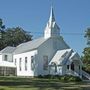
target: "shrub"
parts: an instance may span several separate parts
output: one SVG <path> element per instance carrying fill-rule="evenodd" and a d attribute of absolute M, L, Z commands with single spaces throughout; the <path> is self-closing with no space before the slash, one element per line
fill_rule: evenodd
<path fill-rule="evenodd" d="M 38 75 L 38 78 L 43 78 L 43 76 L 42 75 Z"/>
<path fill-rule="evenodd" d="M 79 81 L 77 82 L 82 81 L 81 78 L 73 76 L 74 77 L 69 78 L 69 81 Z"/>
<path fill-rule="evenodd" d="M 39 75 L 38 78 L 42 78 L 49 79 L 54 79 L 56 77 L 53 75 L 47 74 L 49 75 Z"/>
<path fill-rule="evenodd" d="M 66 76 L 62 76 L 60 80 L 63 81 L 67 82 L 72 81 L 76 81 L 74 82 L 81 81 L 82 81 L 79 77 L 70 75 L 64 75 Z"/>
<path fill-rule="evenodd" d="M 58 75 L 43 75 L 45 76 L 39 75 L 38 78 L 53 79 L 57 79 L 64 82 L 68 82 L 72 81 L 77 82 L 78 81 L 82 81 L 79 77 L 70 75 L 66 75 L 62 76 Z"/>

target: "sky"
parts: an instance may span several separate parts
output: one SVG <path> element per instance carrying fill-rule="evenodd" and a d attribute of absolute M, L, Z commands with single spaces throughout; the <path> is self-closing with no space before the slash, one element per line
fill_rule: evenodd
<path fill-rule="evenodd" d="M 86 46 L 86 39 L 84 37 L 85 30 L 89 27 L 90 27 L 90 0 L 0 0 L 0 18 L 2 18 L 4 23 L 6 26 L 6 28 L 11 27 L 17 27 L 17 26 L 21 27 L 25 30 L 29 32 L 33 35 L 33 39 L 43 36 L 44 29 L 49 18 L 50 11 L 51 5 L 51 1 L 53 1 L 53 7 L 56 20 L 56 21 L 60 28 L 60 32 L 67 44 L 77 52 L 81 55 L 82 55 L 83 50 Z"/>

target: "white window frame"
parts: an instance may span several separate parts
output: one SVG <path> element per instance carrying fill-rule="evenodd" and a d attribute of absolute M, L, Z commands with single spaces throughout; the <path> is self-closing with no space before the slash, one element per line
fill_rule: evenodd
<path fill-rule="evenodd" d="M 48 57 L 49 56 L 45 55 L 43 57 L 43 70 L 48 70 Z"/>
<path fill-rule="evenodd" d="M 22 58 L 19 58 L 19 71 L 22 71 L 21 64 L 22 66 Z"/>
<path fill-rule="evenodd" d="M 25 57 L 25 71 L 27 71 L 27 57 Z"/>
<path fill-rule="evenodd" d="M 34 70 L 35 66 L 35 61 L 34 56 L 31 56 L 31 70 Z"/>
<path fill-rule="evenodd" d="M 8 61 L 8 55 L 4 55 L 4 61 Z"/>

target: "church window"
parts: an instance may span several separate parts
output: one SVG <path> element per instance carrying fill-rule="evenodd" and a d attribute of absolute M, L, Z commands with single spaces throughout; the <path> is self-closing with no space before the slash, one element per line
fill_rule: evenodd
<path fill-rule="evenodd" d="M 55 74 L 57 71 L 57 65 L 55 65 Z"/>
<path fill-rule="evenodd" d="M 5 55 L 4 58 L 5 61 L 9 60 L 8 59 L 8 55 Z"/>
<path fill-rule="evenodd" d="M 46 70 L 48 69 L 48 56 L 43 56 L 43 69 Z"/>
<path fill-rule="evenodd" d="M 35 65 L 34 60 L 34 56 L 31 56 L 31 70 L 34 70 L 34 63 Z"/>
<path fill-rule="evenodd" d="M 21 72 L 21 67 L 22 59 L 20 57 L 19 62 L 19 69 Z"/>
<path fill-rule="evenodd" d="M 80 69 L 80 64 L 79 66 L 79 71 Z"/>
<path fill-rule="evenodd" d="M 27 57 L 25 57 L 25 69 L 27 72 Z"/>
<path fill-rule="evenodd" d="M 56 74 L 57 70 L 57 66 L 56 63 L 52 62 L 51 64 Z"/>
<path fill-rule="evenodd" d="M 74 63 L 72 62 L 71 66 L 71 70 L 75 71 L 74 70 Z"/>
<path fill-rule="evenodd" d="M 69 65 L 67 65 L 67 69 L 69 69 Z"/>

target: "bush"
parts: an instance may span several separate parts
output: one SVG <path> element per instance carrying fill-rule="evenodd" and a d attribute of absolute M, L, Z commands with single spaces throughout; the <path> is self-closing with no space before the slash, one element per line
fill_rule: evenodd
<path fill-rule="evenodd" d="M 43 75 L 45 76 L 39 75 L 38 78 L 51 79 L 57 79 L 61 81 L 66 82 L 74 81 L 75 82 L 82 81 L 81 78 L 80 78 L 76 76 L 68 75 L 61 76 L 57 75 Z"/>
<path fill-rule="evenodd" d="M 38 75 L 38 78 L 43 78 L 43 76 L 42 75 Z"/>
<path fill-rule="evenodd" d="M 70 75 L 64 75 L 66 76 L 62 76 L 60 80 L 63 81 L 67 82 L 72 81 L 77 82 L 78 81 L 82 81 L 79 77 Z"/>
<path fill-rule="evenodd" d="M 47 74 L 49 75 L 39 75 L 38 78 L 42 78 L 49 79 L 54 79 L 56 77 L 53 75 Z"/>
<path fill-rule="evenodd" d="M 77 81 L 75 82 L 83 81 L 78 77 L 73 76 L 71 77 L 70 77 L 68 81 Z"/>
<path fill-rule="evenodd" d="M 49 79 L 54 77 L 51 75 L 44 75 L 43 78 L 46 78 Z"/>

